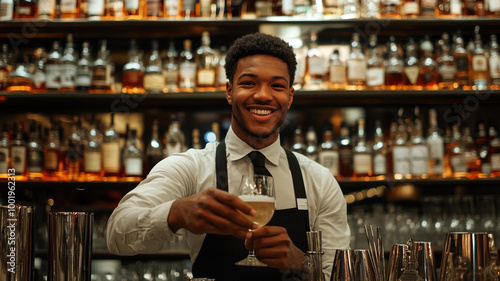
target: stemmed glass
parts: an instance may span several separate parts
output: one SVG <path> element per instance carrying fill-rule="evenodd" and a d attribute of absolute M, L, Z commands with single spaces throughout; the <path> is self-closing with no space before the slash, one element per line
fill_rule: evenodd
<path fill-rule="evenodd" d="M 261 227 L 267 224 L 273 216 L 275 208 L 274 187 L 273 177 L 269 176 L 256 174 L 254 175 L 243 175 L 239 191 L 239 198 L 251 206 L 258 213 L 254 217 L 243 214 L 245 216 L 256 223 Z M 235 263 L 236 265 L 251 266 L 268 266 L 256 258 L 254 249 L 251 249 L 248 256 L 244 259 Z M 252 246 L 252 241 L 249 242 Z"/>

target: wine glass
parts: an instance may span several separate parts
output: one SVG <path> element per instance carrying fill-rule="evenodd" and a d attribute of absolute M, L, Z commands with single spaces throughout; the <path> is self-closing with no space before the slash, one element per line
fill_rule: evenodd
<path fill-rule="evenodd" d="M 270 221 L 273 216 L 275 208 L 274 187 L 273 179 L 271 176 L 255 174 L 256 175 L 243 175 L 239 191 L 239 198 L 251 206 L 256 212 L 256 216 L 249 216 L 242 213 L 247 218 L 258 224 L 259 227 L 266 225 Z M 255 251 L 251 249 L 248 256 L 244 259 L 235 263 L 236 265 L 251 266 L 267 266 L 266 264 L 258 260 L 255 255 Z M 252 241 L 249 242 L 252 246 Z"/>

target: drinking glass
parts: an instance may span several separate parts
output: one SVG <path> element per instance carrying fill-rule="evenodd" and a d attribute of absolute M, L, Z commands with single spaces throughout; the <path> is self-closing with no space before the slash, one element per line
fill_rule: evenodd
<path fill-rule="evenodd" d="M 260 227 L 264 226 L 270 221 L 273 216 L 275 208 L 274 187 L 273 177 L 269 176 L 257 174 L 248 176 L 244 175 L 241 182 L 239 192 L 239 198 L 251 206 L 256 212 L 256 216 L 249 216 L 241 213 L 246 217 L 256 223 Z M 251 249 L 248 256 L 244 259 L 235 263 L 236 265 L 251 266 L 267 266 L 266 264 L 258 260 L 255 255 L 255 251 Z M 250 241 L 250 245 L 252 245 L 252 241 Z"/>

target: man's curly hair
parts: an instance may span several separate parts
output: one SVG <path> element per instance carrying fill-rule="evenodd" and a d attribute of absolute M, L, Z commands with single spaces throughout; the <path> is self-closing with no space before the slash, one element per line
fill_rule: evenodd
<path fill-rule="evenodd" d="M 272 56 L 280 59 L 287 64 L 290 78 L 290 87 L 293 85 L 297 62 L 292 47 L 285 41 L 278 37 L 262 33 L 252 33 L 236 39 L 229 49 L 226 56 L 226 62 L 225 67 L 227 79 L 232 83 L 236 70 L 238 60 L 245 57 L 259 54 Z"/>

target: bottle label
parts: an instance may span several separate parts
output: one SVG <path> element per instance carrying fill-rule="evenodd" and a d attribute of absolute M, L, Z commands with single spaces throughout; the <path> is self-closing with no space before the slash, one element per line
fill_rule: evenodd
<path fill-rule="evenodd" d="M 129 11 L 138 10 L 139 8 L 139 0 L 125 0 L 125 6 L 126 10 L 131 10 Z"/>
<path fill-rule="evenodd" d="M 450 157 L 450 164 L 452 168 L 453 173 L 466 173 L 468 170 L 468 168 L 466 160 L 465 155 L 455 155 Z"/>
<path fill-rule="evenodd" d="M 319 163 L 325 167 L 329 169 L 333 176 L 337 176 L 339 173 L 339 153 L 336 151 L 323 151 L 319 153 Z"/>
<path fill-rule="evenodd" d="M 60 65 L 56 64 L 47 64 L 45 65 L 46 79 L 46 87 L 50 89 L 59 89 L 61 86 L 61 69 Z"/>
<path fill-rule="evenodd" d="M 422 175 L 427 174 L 428 170 L 428 163 L 429 157 L 428 150 L 427 146 L 423 145 L 412 145 L 410 148 L 410 164 L 411 174 L 414 175 Z"/>
<path fill-rule="evenodd" d="M 500 78 L 500 56 L 493 56 L 495 57 L 490 57 L 489 61 L 490 69 L 490 76 L 492 79 L 495 78 Z M 500 1 L 498 1 L 499 2 L 500 4 Z"/>
<path fill-rule="evenodd" d="M 373 160 L 373 171 L 374 175 L 383 175 L 387 174 L 387 160 L 385 155 L 380 153 L 381 154 L 378 154 L 374 155 Z"/>
<path fill-rule="evenodd" d="M 421 0 L 421 6 L 422 14 L 425 15 L 435 15 L 436 0 Z"/>
<path fill-rule="evenodd" d="M 43 156 L 43 152 L 40 150 L 30 150 L 28 153 L 28 172 L 31 173 L 40 173 L 42 172 L 42 168 L 43 162 L 42 164 Z"/>
<path fill-rule="evenodd" d="M 73 64 L 62 64 L 61 67 L 61 87 L 66 88 L 71 88 L 75 87 L 75 83 L 76 77 L 77 66 Z"/>
<path fill-rule="evenodd" d="M 146 0 L 146 8 L 147 16 L 156 17 L 160 16 L 161 2 L 160 0 Z"/>
<path fill-rule="evenodd" d="M 180 1 L 178 0 L 165 0 L 166 15 L 170 17 L 174 17 L 178 16 L 179 12 Z"/>
<path fill-rule="evenodd" d="M 186 1 L 182 1 L 182 10 L 184 11 L 191 10 L 189 11 L 194 11 L 195 7 L 195 1 L 193 0 L 184 0 Z"/>
<path fill-rule="evenodd" d="M 440 139 L 428 139 L 427 142 L 428 150 L 429 154 L 430 168 L 430 173 L 433 174 L 439 175 L 444 173 L 444 143 L 442 138 L 438 138 Z"/>
<path fill-rule="evenodd" d="M 0 69 L 0 85 L 4 83 L 7 83 L 8 73 L 5 69 Z M 1 10 L 0 12 L 1 14 Z"/>
<path fill-rule="evenodd" d="M 75 0 L 61 0 L 60 5 L 60 11 L 63 13 L 74 13 L 76 9 L 77 5 L 77 1 Z"/>
<path fill-rule="evenodd" d="M 394 174 L 405 175 L 411 174 L 410 173 L 410 151 L 409 147 L 405 146 L 397 146 L 393 148 L 393 170 Z"/>
<path fill-rule="evenodd" d="M 185 62 L 181 63 L 179 68 L 180 74 L 180 86 L 184 88 L 193 88 L 195 87 L 194 83 L 196 76 L 196 64 L 192 62 Z"/>
<path fill-rule="evenodd" d="M 103 14 L 104 10 L 104 0 L 88 0 L 88 12 L 89 16 L 100 16 Z"/>
<path fill-rule="evenodd" d="M 456 66 L 452 65 L 443 65 L 439 67 L 438 71 L 441 76 L 442 83 L 443 82 L 454 82 L 455 76 L 457 71 Z"/>
<path fill-rule="evenodd" d="M 8 170 L 9 148 L 0 148 L 0 174 L 7 174 Z"/>
<path fill-rule="evenodd" d="M 53 171 L 58 169 L 58 155 L 57 151 L 50 149 L 52 150 L 47 150 L 44 155 L 44 169 L 46 170 Z"/>
<path fill-rule="evenodd" d="M 353 169 L 354 173 L 359 174 L 367 174 L 371 172 L 372 168 L 372 160 L 371 155 L 367 154 L 354 154 L 353 157 Z"/>
<path fill-rule="evenodd" d="M 326 64 L 327 60 L 322 58 L 312 57 L 314 58 L 308 58 L 308 70 L 310 75 L 325 75 L 327 71 L 327 66 Z"/>
<path fill-rule="evenodd" d="M 94 72 L 92 76 L 92 86 L 102 87 L 105 86 L 110 86 L 111 82 L 111 67 L 107 66 L 95 66 L 94 68 Z"/>
<path fill-rule="evenodd" d="M 52 15 L 55 8 L 55 0 L 40 0 L 38 3 L 38 11 L 39 15 Z"/>
<path fill-rule="evenodd" d="M 106 4 L 106 9 L 111 12 L 111 14 L 115 16 L 116 17 L 122 17 L 123 15 L 123 1 L 121 0 L 108 0 Z"/>
<path fill-rule="evenodd" d="M 338 83 L 345 84 L 346 82 L 346 69 L 344 65 L 331 65 L 330 68 L 330 72 L 329 79 L 330 83 Z"/>
<path fill-rule="evenodd" d="M 417 66 L 410 66 L 404 68 L 404 72 L 409 81 L 411 85 L 416 85 L 418 79 L 419 71 L 419 67 Z"/>
<path fill-rule="evenodd" d="M 500 10 L 500 1 L 496 0 L 490 0 L 489 3 L 489 11 L 492 12 L 499 12 Z"/>
<path fill-rule="evenodd" d="M 469 64 L 467 56 L 458 56 L 460 57 L 456 57 L 455 60 L 457 67 L 457 71 L 463 71 L 468 72 Z"/>
<path fill-rule="evenodd" d="M 26 147 L 22 146 L 16 146 L 11 148 L 12 156 L 11 157 L 12 164 L 12 168 L 15 169 L 16 174 L 22 174 L 25 172 L 26 160 Z"/>
<path fill-rule="evenodd" d="M 419 14 L 419 6 L 417 2 L 405 2 L 403 6 L 402 13 L 405 15 L 415 15 Z"/>
<path fill-rule="evenodd" d="M 483 55 L 476 55 L 472 57 L 472 67 L 473 71 L 487 71 L 487 58 Z"/>
<path fill-rule="evenodd" d="M 46 83 L 46 75 L 44 71 L 40 70 L 36 70 L 33 75 L 33 81 L 36 88 L 40 88 L 42 85 Z"/>
<path fill-rule="evenodd" d="M 453 15 L 462 15 L 462 3 L 461 1 L 457 1 L 451 0 L 450 9 L 450 14 Z"/>
<path fill-rule="evenodd" d="M 75 83 L 77 87 L 89 87 L 91 84 L 92 79 L 91 78 L 91 72 L 89 68 L 80 68 L 79 70 L 78 68 L 76 75 L 76 79 Z"/>
<path fill-rule="evenodd" d="M 368 68 L 366 72 L 366 82 L 367 86 L 379 86 L 384 85 L 384 72 L 382 68 L 378 67 L 371 67 L 373 68 Z"/>
<path fill-rule="evenodd" d="M 101 172 L 102 168 L 102 164 L 101 159 L 102 155 L 101 152 L 97 151 L 98 152 L 85 152 L 84 155 L 84 171 L 86 172 L 97 173 Z"/>
<path fill-rule="evenodd" d="M 125 173 L 126 176 L 142 176 L 142 159 L 140 158 L 126 158 L 124 163 Z"/>
<path fill-rule="evenodd" d="M 119 172 L 120 166 L 120 150 L 119 143 L 115 142 L 105 142 L 107 143 L 102 143 L 102 148 L 103 166 L 104 172 L 115 173 Z"/>
<path fill-rule="evenodd" d="M 198 86 L 213 86 L 215 83 L 215 71 L 212 69 L 200 69 L 198 72 L 197 78 L 198 82 Z"/>
<path fill-rule="evenodd" d="M 166 87 L 170 90 L 176 90 L 178 86 L 179 71 L 175 70 L 164 70 L 163 73 L 164 78 Z"/>
<path fill-rule="evenodd" d="M 363 60 L 348 60 L 347 63 L 347 76 L 349 81 L 357 81 L 361 80 L 362 81 L 366 81 L 366 62 Z"/>
<path fill-rule="evenodd" d="M 144 86 L 146 90 L 153 91 L 163 91 L 164 85 L 164 81 L 165 81 L 162 74 L 158 73 L 151 73 L 153 74 L 148 74 L 144 76 Z"/>
<path fill-rule="evenodd" d="M 500 171 L 500 153 L 495 153 L 497 154 L 493 154 L 490 156 L 491 168 L 492 171 L 496 172 Z"/>
<path fill-rule="evenodd" d="M 1 1 L 0 4 L 0 20 L 4 21 L 8 20 L 12 20 L 13 16 L 13 12 L 14 6 L 13 2 Z"/>

